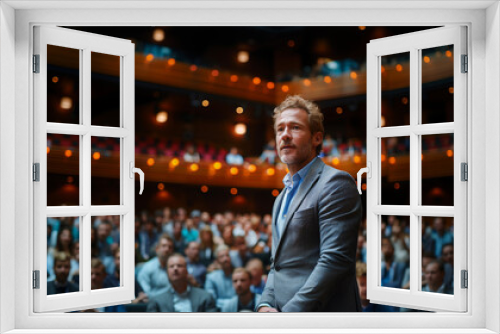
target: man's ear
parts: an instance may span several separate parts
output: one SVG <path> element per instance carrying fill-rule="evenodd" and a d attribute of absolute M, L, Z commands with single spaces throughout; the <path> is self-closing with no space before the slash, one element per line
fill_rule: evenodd
<path fill-rule="evenodd" d="M 314 147 L 316 147 L 322 143 L 323 139 L 323 133 L 321 132 L 315 132 L 317 133 L 313 134 L 312 140 Z"/>

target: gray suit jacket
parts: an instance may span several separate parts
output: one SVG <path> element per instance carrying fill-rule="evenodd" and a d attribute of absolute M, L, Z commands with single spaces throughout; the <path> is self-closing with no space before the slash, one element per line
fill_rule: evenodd
<path fill-rule="evenodd" d="M 237 312 L 238 310 L 238 301 L 239 297 L 238 296 L 234 296 L 226 302 L 223 306 L 221 310 L 221 312 Z M 255 305 L 258 305 L 260 300 L 261 296 L 260 294 L 254 294 L 254 299 Z"/>
<path fill-rule="evenodd" d="M 211 294 L 202 289 L 194 287 L 191 287 L 189 294 L 189 298 L 191 302 L 193 312 L 218 312 L 218 308 L 216 307 L 215 302 Z M 169 290 L 151 299 L 147 306 L 147 312 L 175 312 L 173 299 L 173 293 Z"/>
<path fill-rule="evenodd" d="M 355 263 L 357 236 L 362 216 L 361 201 L 354 181 L 348 173 L 338 170 L 324 164 L 321 159 L 316 159 L 299 188 L 290 205 L 280 240 L 276 235 L 276 223 L 284 191 L 276 199 L 273 209 L 273 243 L 270 273 L 260 303 L 266 303 L 284 312 L 314 312 L 346 312 L 361 311 L 361 307 L 355 273 Z"/>

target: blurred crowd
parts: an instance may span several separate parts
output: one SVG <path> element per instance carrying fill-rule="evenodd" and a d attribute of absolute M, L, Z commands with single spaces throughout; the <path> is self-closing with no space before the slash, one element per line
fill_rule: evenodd
<path fill-rule="evenodd" d="M 171 209 L 167 207 L 155 212 L 142 211 L 135 218 L 135 298 L 131 304 L 114 306 L 91 310 L 103 312 L 171 312 L 180 311 L 203 312 L 220 311 L 225 312 L 254 311 L 265 286 L 270 265 L 272 222 L 271 215 L 237 214 L 230 211 L 211 214 L 205 211 L 193 210 L 189 212 L 183 208 Z M 78 218 L 67 217 L 63 218 L 49 218 L 47 222 L 47 260 L 48 294 L 55 294 L 79 291 L 80 224 Z M 453 226 L 444 218 L 424 218 L 422 220 L 422 274 L 420 290 L 437 293 L 453 294 Z M 92 217 L 91 248 L 91 289 L 103 289 L 120 286 L 120 216 L 115 216 Z M 410 286 L 409 250 L 410 246 L 409 217 L 383 216 L 381 223 L 381 286 L 408 290 Z M 364 312 L 382 312 L 415 311 L 385 305 L 371 304 L 366 296 L 366 222 L 362 223 L 358 238 L 357 261 L 357 278 Z M 175 300 L 167 298 L 169 294 L 193 299 L 189 304 L 175 299 L 180 304 L 164 305 L 161 300 Z"/>

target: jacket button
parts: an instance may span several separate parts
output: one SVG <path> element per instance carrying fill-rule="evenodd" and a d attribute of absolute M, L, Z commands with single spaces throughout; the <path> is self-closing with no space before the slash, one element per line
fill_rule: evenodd
<path fill-rule="evenodd" d="M 272 256 L 270 259 L 270 263 L 273 264 L 274 260 L 274 259 Z"/>
<path fill-rule="evenodd" d="M 275 267 L 275 271 L 280 271 L 281 267 L 278 265 L 276 266 Z"/>

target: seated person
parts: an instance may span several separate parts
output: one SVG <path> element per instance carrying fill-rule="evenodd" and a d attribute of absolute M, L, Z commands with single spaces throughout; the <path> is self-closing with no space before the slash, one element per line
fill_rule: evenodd
<path fill-rule="evenodd" d="M 215 270 L 207 275 L 205 285 L 205 289 L 215 298 L 217 306 L 222 309 L 224 303 L 236 295 L 232 282 L 232 274 L 233 268 L 231 263 L 231 259 L 229 255 L 229 248 L 225 245 L 220 245 L 216 251 L 216 260 L 215 262 L 220 269 Z"/>
<path fill-rule="evenodd" d="M 381 275 L 381 285 L 385 287 L 402 288 L 403 284 L 404 275 L 407 267 L 406 263 L 396 262 L 394 258 L 394 248 L 390 238 L 386 237 L 382 237 L 382 252 L 384 259 L 381 265 L 382 270 Z"/>
<path fill-rule="evenodd" d="M 264 270 L 263 263 L 260 259 L 254 258 L 247 262 L 246 268 L 250 273 L 252 278 L 251 280 L 251 284 L 250 288 L 251 292 L 258 294 L 262 294 L 265 287 L 266 282 L 263 275 Z"/>
<path fill-rule="evenodd" d="M 70 272 L 70 260 L 71 258 L 69 254 L 65 252 L 54 252 L 54 267 L 55 279 L 47 282 L 47 295 L 59 294 L 63 293 L 76 292 L 80 291 L 78 285 L 68 281 L 68 277 Z"/>
<path fill-rule="evenodd" d="M 433 260 L 426 266 L 425 271 L 425 275 L 427 284 L 422 287 L 422 291 L 432 292 L 437 293 L 452 294 L 454 293 L 453 289 L 449 286 L 445 284 L 444 279 L 445 275 L 445 271 L 443 262 L 438 260 Z"/>
<path fill-rule="evenodd" d="M 189 275 L 194 279 L 194 285 L 199 287 L 203 287 L 205 282 L 207 270 L 205 266 L 201 263 L 199 259 L 200 247 L 199 243 L 195 241 L 190 241 L 185 250 L 186 257 L 187 263 L 187 267 Z"/>
<path fill-rule="evenodd" d="M 242 165 L 244 162 L 244 160 L 242 156 L 238 153 L 238 149 L 235 147 L 231 147 L 230 151 L 226 156 L 226 163 L 232 165 Z"/>
<path fill-rule="evenodd" d="M 213 298 L 210 294 L 202 289 L 190 286 L 188 283 L 188 275 L 186 261 L 182 255 L 175 253 L 168 258 L 167 265 L 167 273 L 170 284 L 167 291 L 151 299 L 147 307 L 147 312 L 216 312 L 218 311 Z"/>
<path fill-rule="evenodd" d="M 169 286 L 169 282 L 166 271 L 167 259 L 173 252 L 174 243 L 168 234 L 162 234 L 159 239 L 156 249 L 157 256 L 145 263 L 138 274 L 137 281 L 138 279 L 140 285 L 143 289 L 145 294 L 150 298 L 151 298 L 166 291 Z"/>
<path fill-rule="evenodd" d="M 366 277 L 367 271 L 366 264 L 361 262 L 356 262 L 356 278 L 358 285 L 361 303 L 362 308 L 362 312 L 393 312 L 398 309 L 392 306 L 377 304 L 372 304 L 367 298 L 367 286 Z"/>
<path fill-rule="evenodd" d="M 253 312 L 260 301 L 261 295 L 253 293 L 250 289 L 252 277 L 249 271 L 244 268 L 236 268 L 232 275 L 232 280 L 234 289 L 237 295 L 228 300 L 223 306 L 221 310 L 223 312 Z"/>

